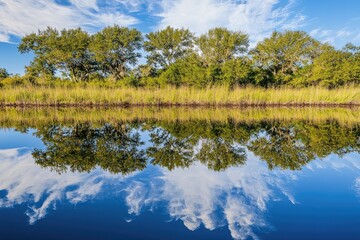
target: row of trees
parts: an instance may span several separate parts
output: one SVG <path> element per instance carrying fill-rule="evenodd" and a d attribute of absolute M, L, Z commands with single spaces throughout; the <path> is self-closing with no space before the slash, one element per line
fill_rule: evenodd
<path fill-rule="evenodd" d="M 41 78 L 55 79 L 60 71 L 64 79 L 69 79 L 74 82 L 87 81 L 94 79 L 113 79 L 117 81 L 127 81 L 136 86 L 148 85 L 203 86 L 218 84 L 225 84 L 230 86 L 250 84 L 264 86 L 270 86 L 291 85 L 296 86 L 323 85 L 333 87 L 346 84 L 360 82 L 360 48 L 348 43 L 341 51 L 327 44 L 321 43 L 304 32 L 298 31 L 273 32 L 271 36 L 258 43 L 255 48 L 249 50 L 249 36 L 243 32 L 231 31 L 225 28 L 215 28 L 198 37 L 187 29 L 177 29 L 170 27 L 143 36 L 139 30 L 114 25 L 92 35 L 79 28 L 59 31 L 52 28 L 25 36 L 19 46 L 19 52 L 24 53 L 33 52 L 35 56 L 31 64 L 26 67 L 26 75 L 31 79 Z M 148 62 L 143 65 L 137 65 L 143 51 Z"/>

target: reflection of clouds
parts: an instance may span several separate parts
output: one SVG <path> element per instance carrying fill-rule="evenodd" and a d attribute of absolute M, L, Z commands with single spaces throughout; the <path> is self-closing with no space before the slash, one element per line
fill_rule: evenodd
<path fill-rule="evenodd" d="M 274 171 L 268 171 L 265 164 L 257 160 L 249 153 L 249 160 L 244 166 L 235 168 L 229 168 L 222 172 L 209 171 L 207 167 L 200 164 L 196 164 L 187 169 L 176 169 L 171 172 L 163 169 L 163 176 L 153 181 L 136 182 L 127 188 L 128 196 L 126 200 L 129 209 L 129 213 L 136 214 L 140 214 L 145 208 L 153 206 L 158 202 L 166 202 L 168 205 L 168 212 L 172 219 L 180 219 L 188 229 L 193 230 L 198 229 L 202 223 L 210 231 L 227 224 L 233 238 L 238 239 L 244 239 L 248 237 L 256 238 L 253 228 L 268 227 L 263 216 L 267 208 L 268 201 L 277 197 L 279 191 L 286 195 L 294 203 L 293 197 L 284 190 L 284 181 L 291 178 L 292 174 L 288 172 Z"/>
<path fill-rule="evenodd" d="M 35 164 L 30 152 L 21 153 L 22 149 L 9 149 L 7 150 L 0 150 L 0 190 L 6 190 L 6 197 L 0 199 L 0 207 L 12 207 L 16 205 L 26 203 L 30 200 L 29 209 L 26 214 L 28 215 L 30 224 L 34 224 L 38 220 L 44 218 L 49 208 L 55 208 L 58 200 L 66 200 L 74 204 L 93 198 L 100 192 L 107 179 L 120 176 L 113 176 L 101 170 L 97 169 L 89 173 L 74 173 L 70 172 L 60 175 L 47 169 L 43 169 Z"/>
<path fill-rule="evenodd" d="M 360 177 L 356 179 L 355 182 L 355 188 L 359 197 L 360 197 Z"/>
<path fill-rule="evenodd" d="M 229 168 L 221 172 L 212 171 L 202 164 L 197 163 L 187 169 L 178 168 L 171 172 L 165 169 L 152 167 L 145 170 L 146 173 L 130 181 L 126 181 L 119 175 L 112 175 L 97 168 L 90 173 L 65 173 L 60 175 L 47 169 L 43 169 L 36 165 L 31 155 L 27 149 L 0 150 L 0 190 L 6 190 L 6 196 L 0 199 L 0 207 L 12 207 L 19 204 L 27 203 L 29 207 L 27 214 L 31 224 L 46 216 L 49 209 L 55 208 L 58 201 L 65 200 L 74 204 L 95 198 L 102 190 L 105 185 L 122 182 L 126 187 L 126 201 L 130 214 L 139 215 L 142 211 L 152 209 L 165 203 L 170 219 L 181 220 L 188 229 L 196 231 L 202 224 L 206 229 L 213 230 L 226 225 L 234 239 L 258 238 L 253 229 L 270 228 L 264 216 L 270 201 L 285 197 L 295 204 L 295 200 L 287 190 L 287 183 L 295 180 L 302 175 L 303 171 L 283 171 L 279 170 L 269 171 L 265 163 L 257 159 L 253 154 L 248 152 L 248 160 L 244 166 Z M 304 170 L 333 169 L 337 171 L 344 169 L 359 171 L 360 167 L 359 162 L 359 154 L 348 154 L 342 160 L 334 155 L 324 159 L 311 162 Z M 354 176 L 358 178 L 352 183 L 360 197 L 360 177 Z"/>
<path fill-rule="evenodd" d="M 321 160 L 314 161 L 309 163 L 306 167 L 309 169 L 313 170 L 320 169 L 333 169 L 337 171 L 348 169 L 349 170 L 360 170 L 360 161 L 359 154 L 357 153 L 350 153 L 340 158 L 339 156 L 334 154 L 327 157 Z"/>
<path fill-rule="evenodd" d="M 339 172 L 347 170 L 348 171 L 355 171 L 358 173 L 360 169 L 360 157 L 358 153 L 350 153 L 341 158 L 338 157 L 340 156 L 335 155 L 331 155 L 327 157 L 322 160 L 314 161 L 307 165 L 307 168 L 311 170 L 322 169 L 332 169 Z M 355 176 L 357 177 L 354 181 L 354 187 L 357 195 L 360 197 L 360 176 Z"/>

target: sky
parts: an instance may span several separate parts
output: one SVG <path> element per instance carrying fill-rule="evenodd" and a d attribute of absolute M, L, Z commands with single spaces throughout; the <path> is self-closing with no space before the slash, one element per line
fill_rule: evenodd
<path fill-rule="evenodd" d="M 17 51 L 17 45 L 20 41 L 22 36 L 50 26 L 60 29 L 81 27 L 91 33 L 95 33 L 106 26 L 117 24 L 122 26 L 135 27 L 145 33 L 161 29 L 168 26 L 188 28 L 198 35 L 207 32 L 210 28 L 219 27 L 226 27 L 231 30 L 242 31 L 249 34 L 252 46 L 270 35 L 273 30 L 302 30 L 319 40 L 330 43 L 339 49 L 349 41 L 360 46 L 360 1 L 356 0 L 209 0 L 60 0 L 0 0 L 0 68 L 5 68 L 12 74 L 23 74 L 25 65 L 29 64 L 32 59 L 32 54 L 21 55 Z"/>

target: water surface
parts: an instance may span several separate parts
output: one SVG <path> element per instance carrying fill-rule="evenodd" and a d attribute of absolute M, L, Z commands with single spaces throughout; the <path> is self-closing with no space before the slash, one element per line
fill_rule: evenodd
<path fill-rule="evenodd" d="M 36 111 L 14 114 L 11 109 L 0 121 L 0 228 L 2 239 L 229 239 L 358 239 L 360 235 L 360 126 L 347 111 L 345 117 L 323 117 L 319 120 L 303 118 L 288 119 L 256 117 L 248 119 L 228 116 L 199 118 L 163 117 L 159 119 L 111 117 L 104 119 L 91 117 L 85 120 L 81 117 L 66 120 L 52 117 L 47 118 Z M 53 117 L 53 110 L 47 110 Z"/>

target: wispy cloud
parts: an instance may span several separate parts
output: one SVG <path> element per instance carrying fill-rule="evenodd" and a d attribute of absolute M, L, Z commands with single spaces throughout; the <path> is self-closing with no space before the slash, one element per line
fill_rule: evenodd
<path fill-rule="evenodd" d="M 293 8 L 295 1 L 289 1 L 284 5 L 279 5 L 280 0 L 249 0 L 245 1 L 223 0 L 200 0 L 196 1 L 190 0 L 163 0 L 160 5 L 161 11 L 157 14 L 161 19 L 158 28 L 162 28 L 168 25 L 176 27 L 185 27 L 197 33 L 205 33 L 209 28 L 220 27 L 226 27 L 232 30 L 240 30 L 250 34 L 252 41 L 258 41 L 262 39 L 274 30 L 292 29 L 300 27 L 304 22 L 305 16 L 300 13 L 294 13 Z"/>
<path fill-rule="evenodd" d="M 12 36 L 20 37 L 31 32 L 51 26 L 61 29 L 68 28 L 82 27 L 90 31 L 95 31 L 107 25 L 117 24 L 128 26 L 140 23 L 141 19 L 135 18 L 133 12 L 140 12 L 149 16 L 157 16 L 159 21 L 154 28 L 162 28 L 168 25 L 176 27 L 185 27 L 197 33 L 204 33 L 210 28 L 222 26 L 234 30 L 241 30 L 249 33 L 253 41 L 258 41 L 275 29 L 290 29 L 299 27 L 304 21 L 305 17 L 301 14 L 292 11 L 295 0 L 285 0 L 286 4 L 279 5 L 280 0 L 249 0 L 245 1 L 233 0 L 163 0 L 159 1 L 153 0 L 108 0 L 102 1 L 90 0 L 86 1 L 80 0 L 68 0 L 69 4 L 63 5 L 54 0 L 0 0 L 0 41 L 9 42 Z"/>
<path fill-rule="evenodd" d="M 359 44 L 360 42 L 360 35 L 359 30 L 353 29 L 351 30 L 347 27 L 338 30 L 317 28 L 309 32 L 310 35 L 315 38 L 323 42 L 327 42 L 328 43 L 336 46 L 341 47 L 347 42 L 351 42 L 355 44 Z"/>
<path fill-rule="evenodd" d="M 129 208 L 129 213 L 137 215 L 159 203 L 167 202 L 167 210 L 170 217 L 176 220 L 181 220 L 188 229 L 193 231 L 197 229 L 202 225 L 207 229 L 213 230 L 223 226 L 227 226 L 233 238 L 238 239 L 257 238 L 254 229 L 259 228 L 266 228 L 269 226 L 264 217 L 264 213 L 267 209 L 267 203 L 273 199 L 279 199 L 278 192 L 280 192 L 288 198 L 291 202 L 295 202 L 294 198 L 284 189 L 285 180 L 294 180 L 293 176 L 290 172 L 275 171 L 269 172 L 265 164 L 251 155 L 249 160 L 245 166 L 230 168 L 222 172 L 209 171 L 207 167 L 199 163 L 192 166 L 188 169 L 177 169 L 170 171 L 163 169 L 161 175 L 156 178 L 133 182 L 128 188 L 126 202 Z"/>
<path fill-rule="evenodd" d="M 102 5 L 99 5 L 99 1 L 93 0 L 67 0 L 71 4 L 63 5 L 54 0 L 0 0 L 0 41 L 5 42 L 11 42 L 11 36 L 20 37 L 24 35 L 47 27 L 48 26 L 55 27 L 59 29 L 82 27 L 89 31 L 94 31 L 108 25 L 117 24 L 127 26 L 137 24 L 139 20 L 119 10 L 121 9 L 134 6 L 124 1 L 103 1 Z M 106 2 L 114 3 L 118 7 L 107 7 Z"/>
<path fill-rule="evenodd" d="M 98 169 L 95 170 L 90 173 L 74 173 L 70 172 L 60 175 L 47 169 L 43 169 L 39 166 L 35 164 L 30 152 L 21 153 L 22 149 L 9 149 L 7 150 L 0 150 L 0 190 L 6 190 L 7 194 L 4 198 L 0 198 L 0 208 L 5 207 L 13 207 L 16 205 L 27 203 L 29 209 L 26 213 L 29 218 L 29 223 L 33 224 L 37 221 L 45 217 L 50 209 L 55 208 L 57 203 L 61 200 L 65 200 L 73 204 L 86 201 L 95 198 L 101 191 L 104 185 L 109 184 L 114 178 L 118 182 L 123 182 L 123 177 L 119 175 L 113 175 Z"/>

